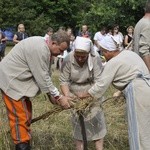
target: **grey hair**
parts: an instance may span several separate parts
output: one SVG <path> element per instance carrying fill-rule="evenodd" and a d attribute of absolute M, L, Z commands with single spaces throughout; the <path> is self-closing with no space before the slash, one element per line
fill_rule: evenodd
<path fill-rule="evenodd" d="M 59 31 L 55 32 L 51 37 L 51 40 L 54 41 L 55 41 L 59 44 L 64 43 L 62 42 L 66 42 L 69 47 L 70 43 L 70 38 L 65 31 Z"/>

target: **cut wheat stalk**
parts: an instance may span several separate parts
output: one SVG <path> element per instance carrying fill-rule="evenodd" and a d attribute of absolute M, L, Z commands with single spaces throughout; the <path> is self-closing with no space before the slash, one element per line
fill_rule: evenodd
<path fill-rule="evenodd" d="M 92 100 L 94 99 L 90 97 L 88 98 L 80 100 L 82 99 L 78 98 L 74 99 L 76 100 L 71 101 L 72 108 L 71 106 L 69 109 L 67 110 L 72 109 L 76 110 L 76 112 L 84 112 L 90 108 L 97 100 Z M 42 119 L 44 120 L 45 119 L 52 115 L 58 114 L 59 113 L 67 109 L 64 109 L 60 106 L 59 105 L 55 105 L 53 109 L 33 119 L 32 119 L 31 123 L 34 123 Z M 106 99 L 102 102 L 102 104 L 108 101 L 109 100 L 115 100 L 120 98 L 124 96 L 121 95 L 117 97 L 110 97 Z"/>

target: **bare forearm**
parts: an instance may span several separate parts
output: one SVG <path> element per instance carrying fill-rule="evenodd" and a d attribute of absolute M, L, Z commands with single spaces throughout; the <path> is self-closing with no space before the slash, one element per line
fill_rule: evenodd
<path fill-rule="evenodd" d="M 70 90 L 69 91 L 69 86 L 67 85 L 61 85 L 60 88 L 63 94 L 63 95 L 68 96 L 69 96 Z"/>

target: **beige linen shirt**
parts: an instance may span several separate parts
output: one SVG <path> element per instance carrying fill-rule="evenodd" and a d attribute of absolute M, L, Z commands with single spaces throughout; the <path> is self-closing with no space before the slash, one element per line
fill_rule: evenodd
<path fill-rule="evenodd" d="M 36 36 L 35 37 L 31 37 L 24 40 L 23 40 L 14 46 L 13 48 L 8 54 L 0 63 L 0 89 L 6 94 L 12 98 L 16 100 L 18 100 L 23 97 L 25 96 L 29 97 L 33 97 L 40 91 L 54 95 L 52 96 L 56 96 L 60 95 L 58 90 L 53 84 L 51 80 L 50 73 L 50 65 L 51 67 L 50 58 L 51 56 L 50 51 L 46 43 L 42 37 Z"/>
<path fill-rule="evenodd" d="M 117 88 L 117 89 L 122 90 L 127 86 L 127 84 L 137 77 L 138 74 L 141 73 L 148 76 L 149 72 L 143 60 L 135 53 L 131 51 L 128 51 L 124 50 L 121 52 L 116 56 L 107 62 L 103 71 L 99 79 L 88 91 L 92 96 L 97 98 L 102 96 L 108 88 L 111 83 Z"/>
<path fill-rule="evenodd" d="M 146 55 L 150 55 L 150 19 L 145 18 L 141 18 L 143 19 L 140 19 L 138 23 L 136 25 L 134 30 L 133 45 L 133 51 L 140 55 L 142 57 Z"/>

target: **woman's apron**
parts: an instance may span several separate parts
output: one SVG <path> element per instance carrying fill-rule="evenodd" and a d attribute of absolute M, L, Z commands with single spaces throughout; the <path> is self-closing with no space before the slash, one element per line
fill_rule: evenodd
<path fill-rule="evenodd" d="M 138 77 L 131 81 L 125 89 L 124 91 L 126 99 L 127 105 L 128 127 L 129 140 L 130 150 L 150 150 L 150 75 L 145 76 L 141 74 L 139 74 Z"/>
<path fill-rule="evenodd" d="M 86 129 L 86 137 L 88 141 L 91 141 L 101 139 L 106 135 L 106 128 L 104 114 L 101 108 L 100 107 L 100 100 L 98 100 L 91 106 L 89 110 L 83 113 L 85 129 Z M 80 124 L 79 117 L 78 113 L 74 110 L 73 112 L 72 110 L 72 120 L 73 130 L 74 138 L 78 140 L 82 140 L 81 128 Z M 88 90 L 91 86 L 91 84 L 89 83 L 80 84 L 72 83 L 70 86 L 70 90 L 72 93 L 88 91 Z"/>

